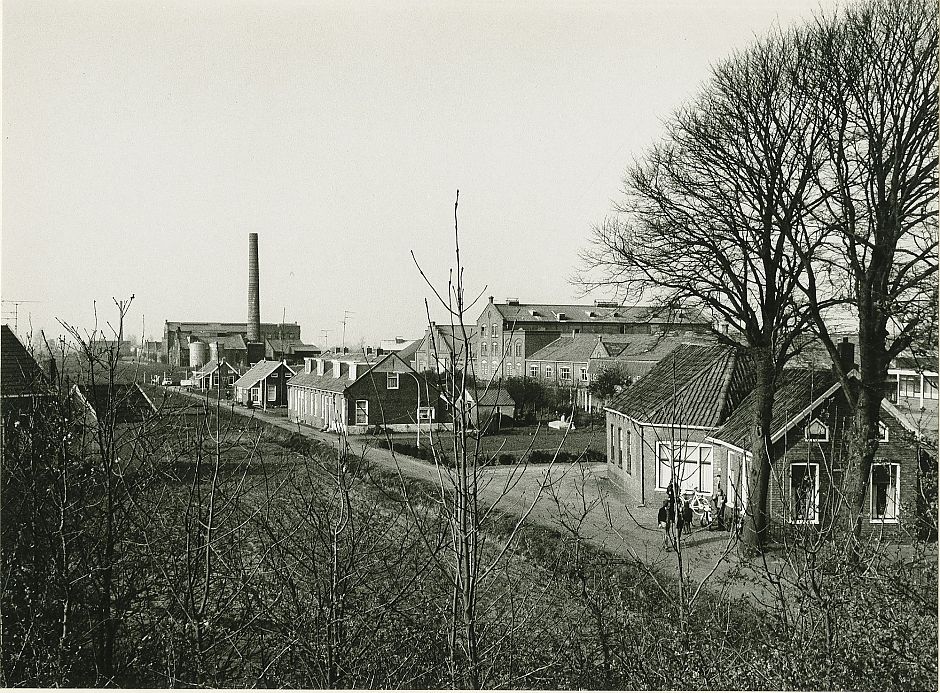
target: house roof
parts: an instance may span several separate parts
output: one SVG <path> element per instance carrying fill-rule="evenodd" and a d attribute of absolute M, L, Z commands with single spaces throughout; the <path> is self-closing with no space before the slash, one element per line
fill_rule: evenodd
<path fill-rule="evenodd" d="M 282 366 L 293 375 L 295 371 L 281 361 L 263 360 L 256 363 L 234 383 L 234 387 L 245 388 L 249 388 L 268 377 Z"/>
<path fill-rule="evenodd" d="M 339 393 L 343 392 L 353 384 L 375 373 L 400 372 L 407 372 L 414 373 L 413 369 L 401 357 L 399 352 L 394 352 L 383 356 L 376 362 L 371 364 L 346 358 L 336 358 L 340 363 L 339 377 L 334 373 L 332 360 L 328 358 L 324 359 L 324 374 L 299 372 L 287 382 L 289 386 L 310 388 Z M 348 368 L 344 370 L 343 365 L 352 361 L 358 366 L 363 366 L 357 371 L 355 380 L 350 380 L 348 376 Z"/>
<path fill-rule="evenodd" d="M 709 321 L 694 311 L 684 309 L 675 311 L 654 308 L 649 306 L 627 306 L 603 307 L 592 305 L 564 304 L 554 304 L 492 303 L 505 320 L 519 324 L 530 323 L 554 323 L 563 325 L 567 322 L 592 322 L 600 324 L 628 324 L 643 323 L 662 324 L 675 323 L 709 325 Z M 559 320 L 559 314 L 564 314 L 565 320 Z"/>
<path fill-rule="evenodd" d="M 419 339 L 412 342 L 400 349 L 394 352 L 393 353 L 406 362 L 410 361 L 414 356 L 420 347 L 424 339 Z"/>
<path fill-rule="evenodd" d="M 804 411 L 817 399 L 832 393 L 834 385 L 838 383 L 837 377 L 831 369 L 789 368 L 783 371 L 779 386 L 775 393 L 771 427 L 772 436 L 781 431 L 795 416 Z M 753 409 L 757 396 L 752 392 L 743 400 L 741 404 L 728 418 L 722 426 L 712 437 L 746 450 L 750 444 L 750 433 Z"/>
<path fill-rule="evenodd" d="M 476 337 L 478 330 L 477 325 L 466 325 L 462 328 L 458 325 L 447 324 L 443 325 L 434 323 L 421 341 L 420 347 L 433 335 L 438 353 L 461 355 L 464 348 L 464 330 L 467 338 L 471 340 Z"/>
<path fill-rule="evenodd" d="M 155 412 L 156 408 L 137 383 L 125 384 L 111 384 L 103 383 L 91 387 L 87 385 L 78 385 L 74 388 L 96 419 L 107 413 L 113 414 L 115 423 L 135 423 L 143 421 Z"/>
<path fill-rule="evenodd" d="M 223 366 L 237 374 L 239 373 L 238 369 L 233 366 L 228 362 L 224 360 L 220 361 L 214 360 L 210 360 L 193 373 L 194 378 L 203 377 L 211 374 Z"/>
<path fill-rule="evenodd" d="M 659 361 L 679 344 L 679 340 L 661 335 L 604 335 L 580 334 L 561 336 L 526 359 L 536 361 L 579 362 L 586 363 L 593 358 L 613 358 L 623 361 L 633 360 L 638 361 Z"/>
<path fill-rule="evenodd" d="M 894 359 L 890 366 L 889 370 L 909 370 L 919 372 L 937 373 L 940 368 L 938 368 L 938 358 L 937 354 L 914 355 L 909 353 L 900 355 Z"/>
<path fill-rule="evenodd" d="M 5 324 L 0 327 L 0 393 L 3 397 L 24 396 L 49 393 L 49 387 L 46 379 L 39 365 L 11 329 Z"/>
<path fill-rule="evenodd" d="M 283 354 L 292 354 L 298 351 L 308 352 L 313 351 L 319 351 L 319 347 L 313 344 L 304 344 L 301 340 L 285 338 L 284 339 L 276 338 L 269 338 L 265 340 L 273 350 Z"/>
<path fill-rule="evenodd" d="M 776 442 L 788 431 L 807 420 L 818 407 L 843 386 L 832 370 L 794 368 L 783 371 L 782 384 L 775 393 L 771 427 L 771 441 Z M 750 444 L 750 433 L 751 417 L 756 396 L 752 392 L 714 435 L 710 438 L 746 450 Z M 901 423 L 906 429 L 919 436 L 924 433 L 910 417 L 885 398 L 880 405 Z"/>
<path fill-rule="evenodd" d="M 478 392 L 477 404 L 481 407 L 492 407 L 515 406 L 515 402 L 508 392 L 503 388 L 491 387 Z"/>
<path fill-rule="evenodd" d="M 715 345 L 681 344 L 660 361 L 644 376 L 613 398 L 606 408 L 625 415 L 639 422 L 654 425 L 678 425 L 711 428 L 719 426 L 745 397 L 753 384 L 751 361 L 742 351 L 730 347 Z"/>

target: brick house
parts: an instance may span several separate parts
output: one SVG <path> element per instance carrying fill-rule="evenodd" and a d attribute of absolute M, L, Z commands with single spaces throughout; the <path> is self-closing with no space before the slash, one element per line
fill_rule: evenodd
<path fill-rule="evenodd" d="M 448 406 L 433 383 L 416 372 L 397 353 L 391 353 L 372 363 L 349 354 L 337 354 L 330 358 L 306 358 L 304 369 L 288 381 L 288 416 L 291 421 L 348 434 L 363 434 L 379 427 L 397 431 L 435 430 L 451 426 Z"/>
<path fill-rule="evenodd" d="M 489 302 L 477 320 L 477 335 L 474 357 L 475 376 L 484 379 L 525 375 L 525 360 L 564 334 L 637 334 L 704 333 L 709 331 L 710 323 L 700 315 L 689 311 L 660 311 L 644 306 L 623 306 L 610 302 L 597 301 L 592 305 L 524 304 L 511 298 L 502 304 L 494 303 L 493 297 L 489 297 Z"/>
<path fill-rule="evenodd" d="M 199 369 L 193 372 L 192 379 L 194 389 L 214 389 L 219 387 L 220 383 L 223 390 L 228 391 L 233 387 L 240 374 L 237 368 L 223 358 L 219 361 L 211 360 Z"/>
<path fill-rule="evenodd" d="M 847 435 L 851 427 L 852 416 L 840 382 L 832 370 L 785 369 L 782 386 L 776 391 L 771 429 L 773 471 L 768 492 L 769 520 L 779 526 L 810 525 L 826 530 L 845 509 L 844 463 L 848 446 Z M 919 469 L 931 447 L 913 421 L 895 405 L 885 399 L 882 404 L 879 445 L 872 469 L 863 525 L 868 532 L 895 532 L 903 518 L 916 512 L 919 497 Z M 706 439 L 714 445 L 713 462 L 716 475 L 721 474 L 731 511 L 742 511 L 746 506 L 752 400 L 749 396 L 718 430 Z"/>
<path fill-rule="evenodd" d="M 608 478 L 622 487 L 637 505 L 660 504 L 675 468 L 682 488 L 711 494 L 715 477 L 713 449 L 715 444 L 708 440 L 746 397 L 755 383 L 750 360 L 741 350 L 719 345 L 680 344 L 636 382 L 617 395 L 605 406 L 608 461 Z"/>
<path fill-rule="evenodd" d="M 4 433 L 19 420 L 27 420 L 31 414 L 41 411 L 42 405 L 54 402 L 55 396 L 54 385 L 43 371 L 33 356 L 9 327 L 5 324 L 0 327 L 0 410 Z"/>
<path fill-rule="evenodd" d="M 473 325 L 466 325 L 463 329 L 458 325 L 441 325 L 431 322 L 424 336 L 419 342 L 414 354 L 413 365 L 416 371 L 421 372 L 432 370 L 439 373 L 462 370 L 465 362 L 465 348 L 464 331 L 465 331 L 472 360 L 473 348 L 477 335 L 477 327 Z"/>
<path fill-rule="evenodd" d="M 296 371 L 286 364 L 286 360 L 278 361 L 262 360 L 253 366 L 233 383 L 235 401 L 245 406 L 254 406 L 266 409 L 270 407 L 285 407 L 288 401 L 287 383 Z"/>
<path fill-rule="evenodd" d="M 616 366 L 624 370 L 629 377 L 634 380 L 645 374 L 660 360 L 679 344 L 681 340 L 661 334 L 650 335 L 584 334 L 580 333 L 561 336 L 526 359 L 525 375 L 547 385 L 574 389 L 576 405 L 582 410 L 594 410 L 604 403 L 597 402 L 588 389 L 593 379 L 606 369 Z"/>

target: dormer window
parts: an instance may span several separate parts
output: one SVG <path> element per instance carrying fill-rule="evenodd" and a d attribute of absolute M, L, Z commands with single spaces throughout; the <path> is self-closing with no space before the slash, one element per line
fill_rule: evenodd
<path fill-rule="evenodd" d="M 879 421 L 878 427 L 879 431 L 879 442 L 889 442 L 889 430 L 887 426 L 883 421 Z"/>
<path fill-rule="evenodd" d="M 829 442 L 829 428 L 823 422 L 818 419 L 814 419 L 806 426 L 805 433 L 805 437 L 807 441 L 824 442 Z"/>

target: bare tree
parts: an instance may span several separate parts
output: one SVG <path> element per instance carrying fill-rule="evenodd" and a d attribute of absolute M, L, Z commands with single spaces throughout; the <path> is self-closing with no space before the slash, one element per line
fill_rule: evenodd
<path fill-rule="evenodd" d="M 859 537 L 872 464 L 878 445 L 878 425 L 889 363 L 927 333 L 935 334 L 936 317 L 937 227 L 938 44 L 936 4 L 924 0 L 870 0 L 818 23 L 815 37 L 819 45 L 818 118 L 828 122 L 825 141 L 826 165 L 819 173 L 826 204 L 816 209 L 816 221 L 829 241 L 808 266 L 803 282 L 816 331 L 829 351 L 854 412 L 848 460 L 850 488 L 848 501 L 855 535 Z M 835 341 L 825 320 L 832 296 L 838 296 L 840 304 L 858 312 L 858 380 L 849 377 L 852 366 L 839 363 Z M 806 243 L 797 241 L 794 249 L 801 251 Z"/>
<path fill-rule="evenodd" d="M 798 337 L 807 319 L 799 304 L 798 281 L 818 240 L 807 239 L 806 254 L 795 254 L 790 241 L 823 197 L 816 184 L 823 157 L 823 124 L 805 93 L 805 85 L 814 79 L 812 45 L 804 31 L 775 32 L 717 66 L 700 96 L 670 119 L 665 142 L 650 149 L 644 160 L 627 171 L 625 201 L 615 207 L 620 217 L 610 218 L 594 230 L 592 244 L 582 255 L 583 274 L 578 279 L 590 288 L 613 287 L 624 294 L 651 297 L 666 307 L 700 309 L 713 319 L 717 338 L 723 343 L 748 350 L 754 356 L 757 399 L 753 414 L 748 512 L 745 539 L 752 547 L 760 547 L 767 527 L 766 500 L 771 467 L 768 456 L 771 414 L 777 375 L 799 345 Z"/>

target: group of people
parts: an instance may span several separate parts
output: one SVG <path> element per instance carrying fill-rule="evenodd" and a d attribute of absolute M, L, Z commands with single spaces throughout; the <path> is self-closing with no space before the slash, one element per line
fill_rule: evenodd
<path fill-rule="evenodd" d="M 689 500 L 680 498 L 678 491 L 678 484 L 674 482 L 667 487 L 667 493 L 662 505 L 658 512 L 658 526 L 663 532 L 663 546 L 667 551 L 677 546 L 683 532 L 691 534 L 694 516 Z M 703 526 L 714 527 L 718 529 L 724 529 L 724 513 L 727 502 L 727 498 L 723 490 L 719 479 L 711 501 L 714 505 L 715 513 L 713 520 L 709 512 L 703 519 Z"/>

